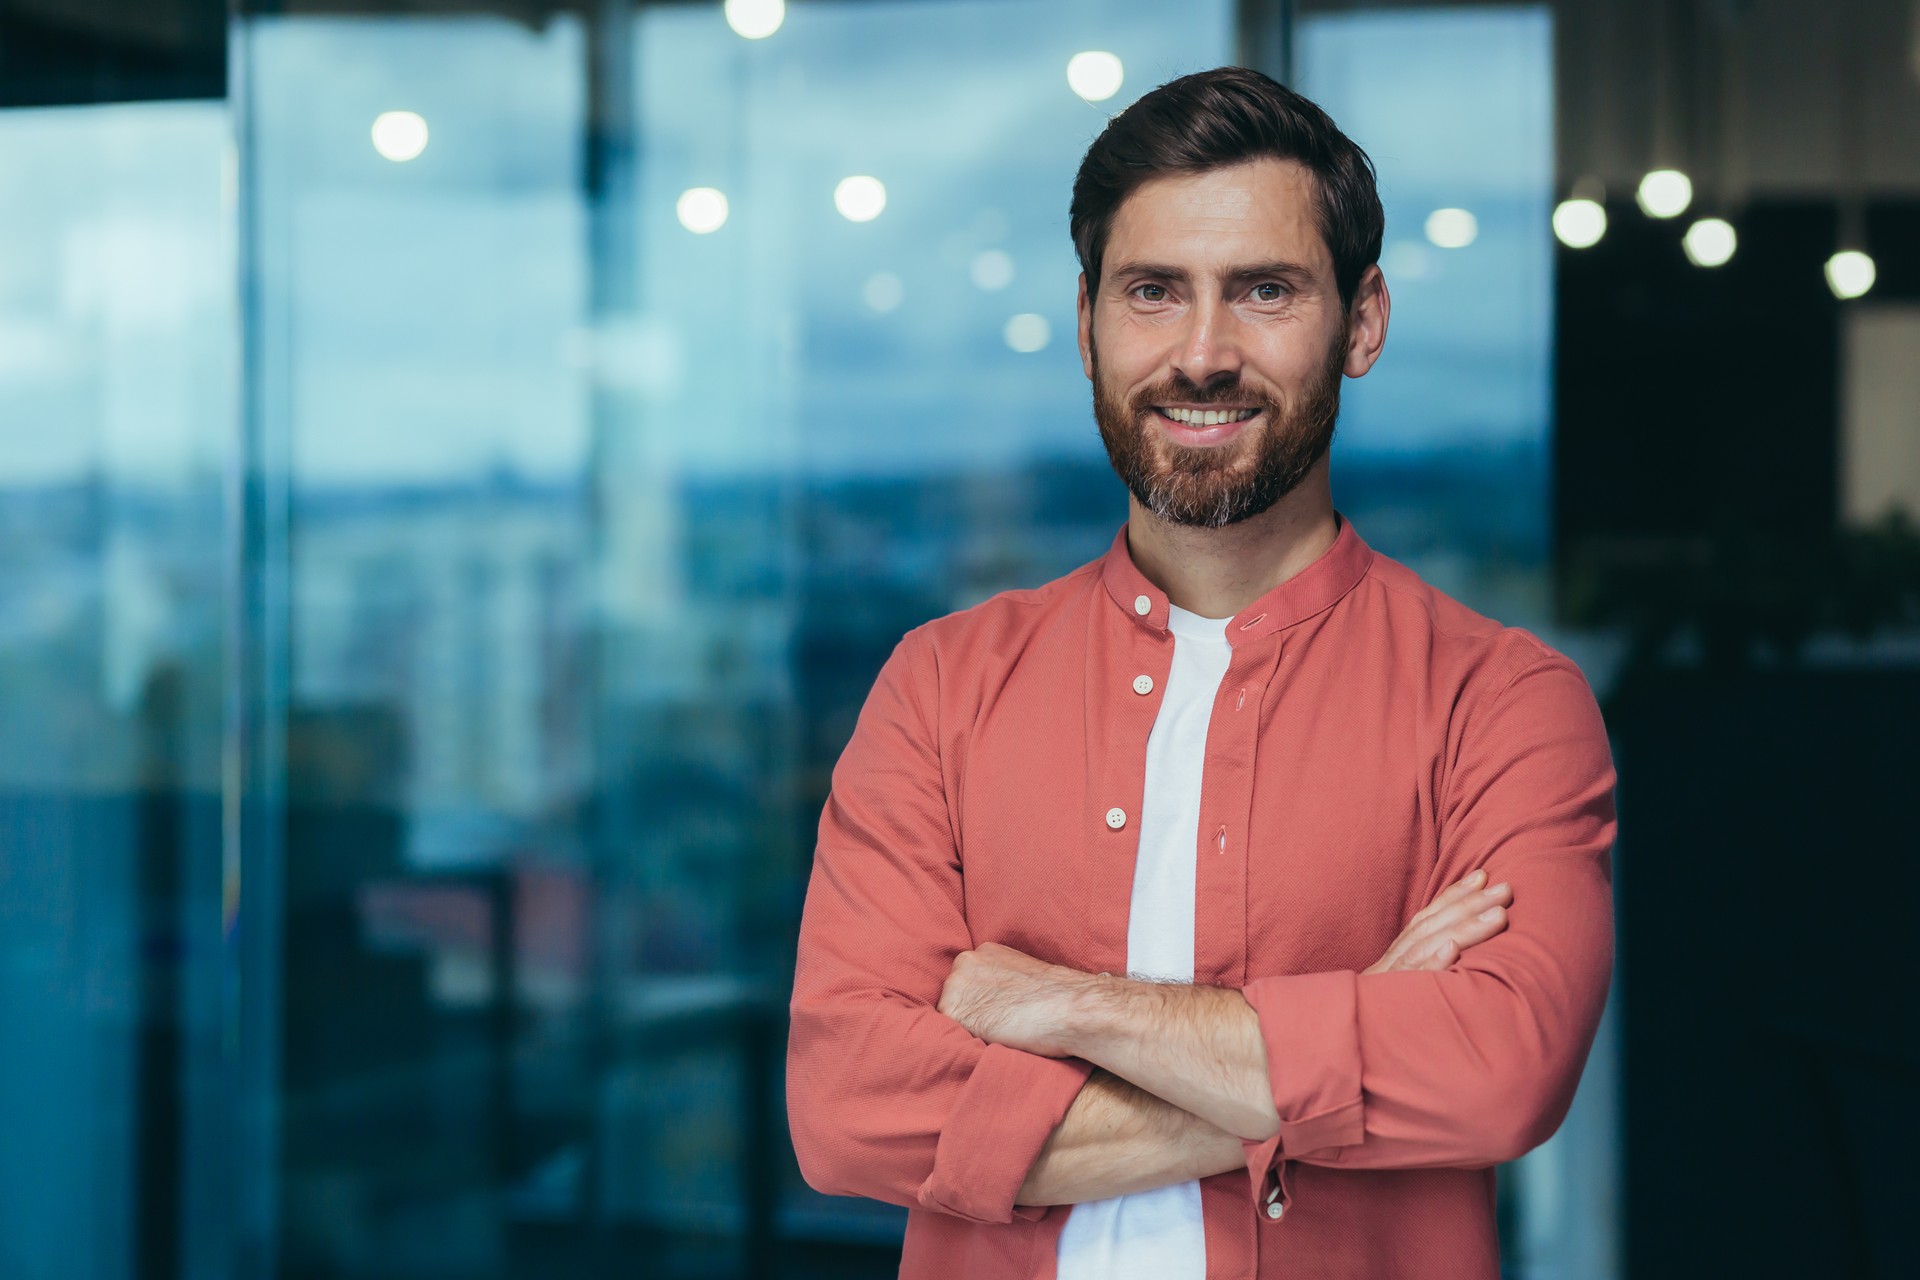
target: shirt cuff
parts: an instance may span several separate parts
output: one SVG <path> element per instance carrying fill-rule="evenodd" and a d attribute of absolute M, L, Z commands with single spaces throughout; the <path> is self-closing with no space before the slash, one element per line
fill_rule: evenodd
<path fill-rule="evenodd" d="M 1016 1218 L 1038 1220 L 1051 1206 L 1015 1206 L 1014 1199 L 1045 1142 L 1062 1120 L 1092 1071 L 1092 1064 L 1077 1058 L 1053 1059 L 991 1043 L 977 1062 L 942 1130 L 935 1148 L 933 1170 L 916 1195 L 922 1207 L 979 1222 L 1005 1224 Z"/>
<path fill-rule="evenodd" d="M 1267 1058 L 1270 1088 L 1280 1124 L 1277 1134 L 1265 1140 L 1242 1140 L 1256 1210 L 1265 1220 L 1278 1221 L 1290 1199 L 1285 1161 L 1317 1151 L 1358 1144 L 1365 1136 L 1357 1010 L 1357 975 L 1350 970 L 1254 979 L 1241 992 L 1256 1013 Z"/>

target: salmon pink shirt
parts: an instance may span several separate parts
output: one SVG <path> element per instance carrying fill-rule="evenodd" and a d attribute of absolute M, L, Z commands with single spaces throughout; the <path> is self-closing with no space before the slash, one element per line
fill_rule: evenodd
<path fill-rule="evenodd" d="M 1280 1132 L 1268 1142 L 1245 1141 L 1246 1166 L 1201 1180 L 1207 1279 L 1496 1277 L 1493 1167 L 1545 1141 L 1566 1113 L 1606 999 L 1612 960 L 1613 769 L 1602 715 L 1579 668 L 1528 632 L 1485 619 L 1375 552 L 1343 518 L 1331 549 L 1227 623 L 1232 653 L 1208 726 L 1197 843 L 1194 982 L 1239 990 L 1258 1016 Z M 834 773 L 801 920 L 786 1081 L 794 1151 L 811 1186 L 909 1207 L 902 1280 L 1049 1280 L 1069 1206 L 1017 1206 L 1015 1193 L 1092 1068 L 983 1042 L 935 1008 L 956 954 L 994 941 L 1083 972 L 1124 972 L 1147 743 L 1174 652 L 1167 597 L 1132 562 L 1123 528 L 1105 557 L 1039 589 L 1009 592 L 908 633 L 883 668 Z M 1481 867 L 1513 888 L 1508 927 L 1442 972 L 1362 973 L 1438 892 Z"/>

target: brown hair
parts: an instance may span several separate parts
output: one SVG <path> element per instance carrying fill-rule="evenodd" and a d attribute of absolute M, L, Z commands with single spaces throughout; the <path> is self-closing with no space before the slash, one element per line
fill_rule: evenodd
<path fill-rule="evenodd" d="M 1350 305 L 1363 272 L 1378 260 L 1385 225 L 1372 162 L 1317 105 L 1256 70 L 1224 67 L 1180 77 L 1150 91 L 1111 120 L 1087 151 L 1074 181 L 1069 226 L 1079 260 L 1092 289 L 1100 279 L 1103 254 L 1114 216 L 1127 197 L 1152 178 L 1170 174 L 1196 174 L 1261 158 L 1295 160 L 1315 176 L 1317 225 L 1333 259 L 1336 282 L 1343 306 Z"/>

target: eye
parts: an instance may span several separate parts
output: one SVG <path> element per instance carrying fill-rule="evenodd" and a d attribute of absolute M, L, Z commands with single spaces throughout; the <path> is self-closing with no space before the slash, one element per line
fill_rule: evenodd
<path fill-rule="evenodd" d="M 1164 286 L 1151 283 L 1145 283 L 1135 287 L 1134 292 L 1137 297 L 1144 301 L 1155 303 L 1165 300 L 1166 292 Z"/>
<path fill-rule="evenodd" d="M 1281 300 L 1287 292 L 1285 285 L 1270 281 L 1258 284 L 1253 287 L 1251 294 L 1254 300 L 1264 302 L 1273 302 Z"/>

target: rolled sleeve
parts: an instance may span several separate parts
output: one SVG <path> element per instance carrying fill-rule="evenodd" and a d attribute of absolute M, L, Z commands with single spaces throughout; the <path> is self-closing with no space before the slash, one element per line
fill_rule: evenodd
<path fill-rule="evenodd" d="M 988 1045 L 969 1077 L 938 1138 L 931 1175 L 920 1188 L 918 1200 L 923 1207 L 982 1222 L 1005 1223 L 1016 1217 L 1034 1221 L 1047 1213 L 1047 1206 L 1015 1206 L 1014 1198 L 1049 1135 L 1060 1124 L 1093 1068 L 1084 1059 L 1049 1059 L 999 1045 Z"/>
<path fill-rule="evenodd" d="M 1269 1081 L 1280 1129 L 1271 1139 L 1243 1141 L 1256 1206 L 1286 1199 L 1278 1168 L 1280 1161 L 1357 1143 L 1365 1136 L 1356 976 L 1350 970 L 1255 979 L 1241 993 L 1255 1011 L 1269 1066 Z"/>
<path fill-rule="evenodd" d="M 1056 1060 L 986 1043 L 937 1010 L 938 1000 L 956 955 L 974 946 L 964 908 L 961 867 L 944 788 L 936 727 L 926 708 L 937 705 L 937 668 L 921 636 L 910 633 L 884 666 L 838 765 L 821 825 L 798 941 L 787 1058 L 788 1120 L 796 1157 L 807 1183 L 828 1194 L 856 1195 L 995 1224 L 1044 1216 L 1045 1208 L 1015 1210 L 1013 1202 L 1040 1149 L 1067 1111 L 1092 1067 L 1079 1059 Z"/>
<path fill-rule="evenodd" d="M 1286 1165 L 1293 1160 L 1351 1168 L 1485 1167 L 1516 1158 L 1549 1137 L 1567 1111 L 1604 1005 L 1612 964 L 1611 849 L 1615 834 L 1614 773 L 1602 717 L 1586 682 L 1570 661 L 1543 649 L 1478 705 L 1466 726 L 1442 815 L 1436 880 L 1449 884 L 1478 866 L 1514 887 L 1506 930 L 1469 950 L 1446 972 L 1324 973 L 1258 978 L 1242 991 L 1258 1016 L 1280 1130 L 1266 1141 L 1244 1143 L 1258 1204 L 1285 1195 Z"/>

